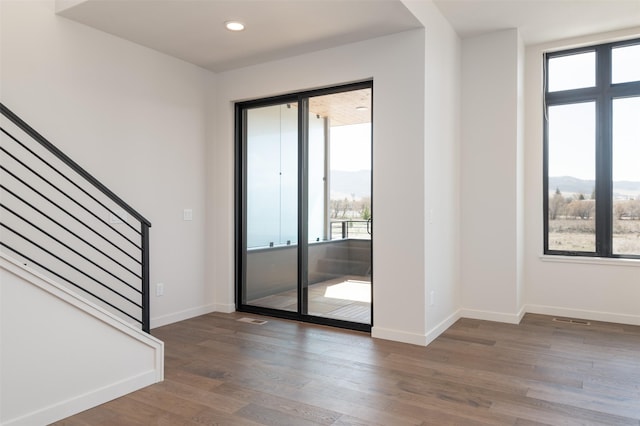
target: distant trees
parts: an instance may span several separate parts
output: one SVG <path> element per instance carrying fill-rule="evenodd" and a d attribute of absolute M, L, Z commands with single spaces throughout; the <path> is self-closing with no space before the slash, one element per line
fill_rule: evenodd
<path fill-rule="evenodd" d="M 343 199 L 330 199 L 330 217 L 335 219 L 336 218 L 345 218 L 346 213 L 350 206 L 350 201 L 346 197 Z"/>
<path fill-rule="evenodd" d="M 560 214 L 566 203 L 564 198 L 557 187 L 554 195 L 550 198 L 548 207 L 549 213 L 549 220 L 556 220 L 559 214 Z"/>
<path fill-rule="evenodd" d="M 565 217 L 567 217 L 575 219 L 579 218 L 585 220 L 591 218 L 595 212 L 595 200 L 587 200 L 580 194 L 583 197 L 571 201 L 566 205 L 565 210 Z"/>
<path fill-rule="evenodd" d="M 565 198 L 557 187 L 555 193 L 550 197 L 548 209 L 549 219 L 554 220 L 561 218 L 570 219 L 578 219 L 587 220 L 594 216 L 595 210 L 595 199 L 587 199 L 582 193 L 566 198 Z M 592 193 L 592 198 L 595 194 L 596 192 Z"/>
<path fill-rule="evenodd" d="M 365 220 L 369 220 L 371 217 L 371 213 L 369 205 L 367 205 L 365 204 L 362 209 L 361 212 L 361 218 Z"/>
<path fill-rule="evenodd" d="M 371 216 L 371 197 L 364 197 L 357 201 L 357 210 L 359 214 L 359 217 L 365 220 L 367 220 L 372 217 Z"/>
<path fill-rule="evenodd" d="M 564 197 L 557 187 L 555 193 L 549 197 L 548 210 L 549 220 L 566 219 L 576 219 L 587 220 L 595 217 L 595 189 L 591 194 L 590 199 L 587 199 L 584 194 L 575 194 L 569 197 Z M 640 197 L 630 200 L 615 200 L 613 204 L 613 210 L 615 217 L 619 220 L 625 219 L 630 220 L 640 220 Z"/>
<path fill-rule="evenodd" d="M 633 200 L 619 200 L 615 202 L 613 207 L 615 216 L 618 220 L 627 219 L 636 220 L 640 220 L 640 199 Z"/>
<path fill-rule="evenodd" d="M 360 199 L 350 198 L 345 197 L 342 199 L 330 199 L 330 217 L 333 219 L 361 219 L 368 220 L 371 216 L 371 197 L 364 197 Z"/>

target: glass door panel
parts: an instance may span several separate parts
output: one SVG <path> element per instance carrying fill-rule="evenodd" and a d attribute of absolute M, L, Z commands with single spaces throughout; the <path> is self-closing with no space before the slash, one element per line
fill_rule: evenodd
<path fill-rule="evenodd" d="M 371 327 L 372 261 L 371 168 L 371 112 L 372 82 L 365 82 L 346 86 L 237 104 L 238 202 L 237 222 L 238 248 L 238 311 L 247 311 L 368 331 Z"/>
<path fill-rule="evenodd" d="M 258 306 L 288 311 L 298 311 L 298 219 L 298 129 L 297 110 L 290 103 L 250 109 L 246 110 L 246 192 L 246 236 L 243 303 Z"/>
<path fill-rule="evenodd" d="M 308 177 L 308 218 L 309 228 L 307 313 L 314 316 L 364 324 L 371 324 L 371 149 L 371 87 L 309 98 Z"/>

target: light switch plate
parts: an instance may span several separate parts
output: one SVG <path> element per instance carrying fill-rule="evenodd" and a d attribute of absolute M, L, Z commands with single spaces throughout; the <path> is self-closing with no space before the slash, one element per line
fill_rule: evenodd
<path fill-rule="evenodd" d="M 191 209 L 184 209 L 183 214 L 183 220 L 185 221 L 189 221 L 193 220 L 193 210 Z"/>

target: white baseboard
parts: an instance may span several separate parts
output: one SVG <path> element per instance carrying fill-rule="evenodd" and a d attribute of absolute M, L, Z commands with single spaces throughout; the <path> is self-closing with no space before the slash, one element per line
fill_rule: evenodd
<path fill-rule="evenodd" d="M 392 333 L 387 333 L 385 329 L 380 337 L 390 340 L 395 340 L 408 343 L 428 345 L 452 325 L 460 318 L 466 318 L 506 323 L 515 324 L 519 324 L 526 313 L 538 314 L 606 322 L 634 325 L 640 326 L 640 315 L 633 315 L 575 309 L 555 306 L 534 305 L 530 304 L 522 307 L 517 314 L 511 314 L 498 312 L 469 309 L 461 309 L 451 315 L 439 324 L 431 329 L 424 337 L 424 343 L 417 343 L 420 339 L 400 339 L 404 332 L 395 331 Z"/>
<path fill-rule="evenodd" d="M 155 383 L 158 381 L 158 372 L 154 370 L 148 372 L 86 393 L 65 401 L 38 410 L 16 418 L 7 420 L 2 423 L 3 426 L 26 426 L 50 424 L 85 410 L 102 404 Z"/>
<path fill-rule="evenodd" d="M 457 320 L 461 318 L 461 312 L 462 311 L 458 310 L 427 332 L 425 336 L 426 344 L 427 345 L 437 338 L 441 334 L 454 324 Z"/>
<path fill-rule="evenodd" d="M 577 309 L 554 306 L 536 305 L 531 304 L 526 306 L 526 312 L 531 313 L 555 316 L 597 321 L 634 325 L 640 325 L 640 315 L 634 315 L 595 311 Z"/>
<path fill-rule="evenodd" d="M 177 312 L 153 318 L 150 319 L 151 325 L 151 329 L 159 327 L 181 321 L 202 315 L 217 311 L 216 307 L 217 305 L 205 305 L 198 307 L 192 308 Z"/>
<path fill-rule="evenodd" d="M 527 304 L 522 308 L 518 314 L 510 314 L 498 312 L 467 309 L 461 309 L 459 312 L 459 317 L 515 324 L 518 324 L 526 313 L 530 313 L 555 316 L 606 322 L 634 325 L 640 325 L 640 315 L 635 315 L 577 309 L 555 306 L 547 306 L 543 305 Z"/>
<path fill-rule="evenodd" d="M 427 339 L 426 335 L 414 333 L 409 333 L 404 331 L 382 328 L 373 326 L 371 332 L 371 337 L 376 338 L 423 346 L 427 346 Z"/>
<path fill-rule="evenodd" d="M 524 306 L 519 312 L 513 314 L 500 312 L 479 310 L 471 309 L 464 309 L 464 308 L 459 311 L 460 318 L 466 318 L 490 321 L 500 322 L 514 324 L 519 324 L 526 311 Z"/>
<path fill-rule="evenodd" d="M 434 340 L 452 325 L 460 318 L 460 311 L 456 311 L 427 332 L 426 334 L 410 333 L 403 331 L 377 327 L 372 327 L 371 334 L 372 338 L 377 338 L 411 344 L 422 346 L 426 346 Z"/>
<path fill-rule="evenodd" d="M 215 312 L 228 313 L 232 313 L 236 311 L 236 307 L 235 304 L 221 304 L 217 303 L 219 304 L 214 304 L 215 310 Z"/>

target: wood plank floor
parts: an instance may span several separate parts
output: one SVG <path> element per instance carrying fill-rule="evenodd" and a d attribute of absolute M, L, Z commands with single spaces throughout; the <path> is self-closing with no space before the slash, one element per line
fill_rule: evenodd
<path fill-rule="evenodd" d="M 640 425 L 640 327 L 594 322 L 588 325 L 554 322 L 551 317 L 527 314 L 520 325 L 461 319 L 426 348 L 370 338 L 367 334 L 269 318 L 263 326 L 236 321 L 249 315 L 215 313 L 156 329 L 152 333 L 165 341 L 166 355 L 165 381 L 61 421 L 60 425 L 339 425 Z"/>

